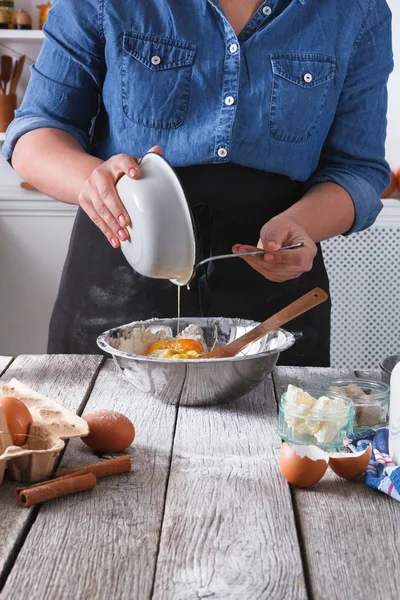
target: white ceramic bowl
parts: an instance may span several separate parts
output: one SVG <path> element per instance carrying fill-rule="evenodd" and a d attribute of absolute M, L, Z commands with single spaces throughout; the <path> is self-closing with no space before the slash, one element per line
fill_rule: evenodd
<path fill-rule="evenodd" d="M 134 180 L 124 175 L 116 185 L 117 192 L 131 219 L 132 227 L 128 228 L 130 235 L 130 240 L 121 243 L 121 249 L 128 262 L 135 271 L 150 278 L 169 279 L 178 285 L 185 285 L 192 277 L 196 254 L 194 229 L 190 211 L 183 190 L 175 173 L 165 158 L 155 153 L 147 153 L 140 163 L 141 175 L 139 179 Z"/>

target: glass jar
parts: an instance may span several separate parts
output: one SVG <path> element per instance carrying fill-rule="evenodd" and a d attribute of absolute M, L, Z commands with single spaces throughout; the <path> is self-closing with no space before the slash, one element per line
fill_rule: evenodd
<path fill-rule="evenodd" d="M 9 28 L 8 15 L 4 8 L 1 5 L 1 0 L 0 1 L 0 29 L 7 29 Z"/>
<path fill-rule="evenodd" d="M 32 20 L 31 16 L 27 11 L 23 10 L 15 10 L 13 16 L 13 29 L 18 30 L 32 30 Z"/>
<path fill-rule="evenodd" d="M 292 444 L 314 445 L 326 450 L 335 449 L 343 447 L 343 439 L 353 432 L 354 418 L 354 405 L 352 401 L 338 394 L 330 392 L 324 393 L 320 390 L 311 390 L 298 390 L 306 396 L 294 398 L 288 391 L 282 395 L 279 405 L 278 431 L 282 439 Z"/>
<path fill-rule="evenodd" d="M 48 2 L 45 4 L 37 5 L 37 9 L 39 10 L 39 29 L 42 29 L 48 18 L 48 15 L 49 11 L 52 7 L 52 2 Z"/>
<path fill-rule="evenodd" d="M 12 28 L 12 22 L 14 7 L 14 0 L 0 0 L 0 10 L 1 12 L 5 12 L 7 16 L 7 28 Z M 0 22 L 3 26 L 4 24 L 3 18 Z"/>
<path fill-rule="evenodd" d="M 321 386 L 321 391 L 332 391 L 340 394 L 352 400 L 355 405 L 355 419 L 354 430 L 358 432 L 372 428 L 376 429 L 382 427 L 387 427 L 389 420 L 390 386 L 383 382 L 378 381 L 347 378 L 349 379 L 340 379 L 324 382 Z"/>

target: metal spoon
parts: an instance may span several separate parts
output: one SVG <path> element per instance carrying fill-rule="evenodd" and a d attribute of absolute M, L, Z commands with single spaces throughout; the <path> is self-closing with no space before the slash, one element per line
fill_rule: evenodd
<path fill-rule="evenodd" d="M 190 281 L 192 281 L 195 276 L 197 268 L 205 263 L 217 260 L 232 258 L 247 257 L 261 255 L 265 254 L 269 251 L 261 250 L 247 252 L 239 253 L 235 253 L 220 255 L 212 256 L 201 261 L 194 266 L 193 273 Z M 304 242 L 300 242 L 295 244 L 281 247 L 276 251 L 289 250 L 299 248 L 304 246 Z"/>

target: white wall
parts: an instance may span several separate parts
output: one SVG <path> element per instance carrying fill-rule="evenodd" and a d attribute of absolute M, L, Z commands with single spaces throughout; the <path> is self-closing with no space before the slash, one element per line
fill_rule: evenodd
<path fill-rule="evenodd" d="M 389 81 L 389 100 L 388 123 L 388 129 L 386 149 L 386 157 L 393 171 L 397 171 L 400 167 L 400 0 L 387 0 L 392 11 L 393 17 L 393 44 L 395 63 L 395 67 Z"/>

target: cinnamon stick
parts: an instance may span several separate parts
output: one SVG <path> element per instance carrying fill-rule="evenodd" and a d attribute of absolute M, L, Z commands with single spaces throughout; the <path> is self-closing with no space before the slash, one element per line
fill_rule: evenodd
<path fill-rule="evenodd" d="M 21 506 L 26 507 L 52 499 L 77 492 L 91 489 L 96 486 L 96 477 L 91 473 L 84 473 L 75 475 L 71 474 L 60 478 L 39 483 L 32 486 L 16 488 L 16 494 L 18 502 Z"/>
<path fill-rule="evenodd" d="M 55 478 L 57 478 L 72 474 L 90 473 L 94 474 L 97 478 L 101 478 L 125 472 L 129 472 L 131 469 L 131 460 L 129 454 L 116 458 L 76 468 L 62 469 L 56 471 Z"/>

